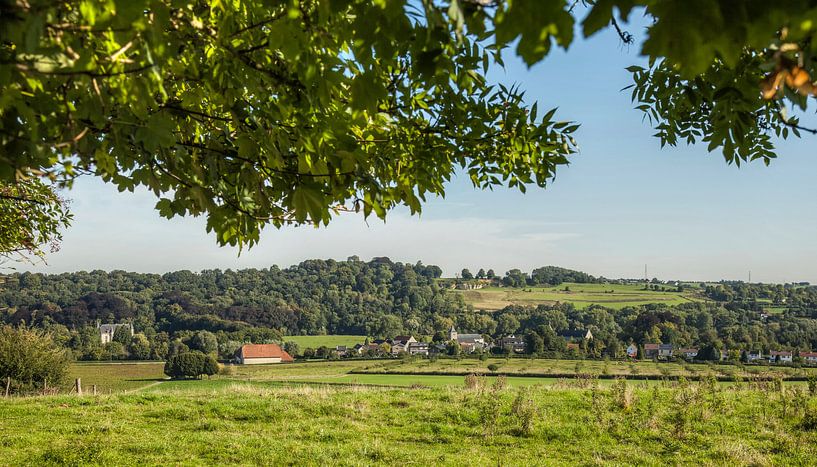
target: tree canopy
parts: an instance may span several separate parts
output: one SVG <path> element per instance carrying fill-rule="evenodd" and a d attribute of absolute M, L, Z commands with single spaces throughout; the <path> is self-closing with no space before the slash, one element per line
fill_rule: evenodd
<path fill-rule="evenodd" d="M 4 183 L 0 180 L 0 262 L 5 259 L 31 259 L 31 257 L 43 257 L 46 250 L 53 252 L 57 250 L 62 238 L 60 229 L 70 224 L 72 217 L 67 208 L 67 202 L 56 193 L 52 187 L 37 179 L 28 179 L 13 183 Z"/>
<path fill-rule="evenodd" d="M 254 245 L 264 225 L 326 224 L 341 210 L 382 217 L 399 204 L 416 213 L 429 195 L 444 195 L 446 182 L 458 171 L 466 172 L 476 187 L 545 185 L 576 150 L 575 123 L 556 121 L 554 110 L 543 112 L 523 101 L 523 90 L 491 84 L 485 77 L 492 66 L 501 66 L 509 48 L 529 65 L 540 62 L 554 46 L 569 48 L 577 25 L 585 37 L 612 26 L 627 43 L 634 39 L 625 29 L 629 16 L 642 12 L 651 19 L 640 52 L 649 59 L 649 67 L 633 67 L 633 99 L 654 125 L 663 144 L 703 141 L 731 162 L 774 158 L 772 137 L 798 135 L 802 128 L 784 109 L 789 104 L 802 108 L 815 93 L 811 38 L 817 23 L 817 7 L 809 0 L 774 2 L 615 0 L 379 0 L 270 0 L 259 2 L 236 0 L 35 0 L 3 2 L 0 26 L 0 180 L 9 185 L 40 176 L 69 186 L 76 174 L 91 173 L 127 191 L 146 186 L 159 198 L 156 207 L 162 216 L 205 215 L 220 244 Z"/>

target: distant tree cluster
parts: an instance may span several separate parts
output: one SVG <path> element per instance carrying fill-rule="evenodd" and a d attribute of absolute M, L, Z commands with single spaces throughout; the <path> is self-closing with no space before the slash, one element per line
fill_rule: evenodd
<path fill-rule="evenodd" d="M 443 270 L 433 265 L 395 263 L 383 257 L 364 262 L 352 257 L 348 261 L 312 260 L 287 268 L 252 269 L 237 271 L 208 270 L 197 273 L 178 271 L 162 275 L 96 271 L 49 275 L 26 273 L 9 275 L 0 289 L 0 322 L 31 325 L 51 330 L 58 342 L 69 347 L 77 358 L 93 360 L 127 359 L 163 359 L 174 355 L 178 349 L 189 348 L 230 358 L 241 343 L 279 341 L 284 334 L 361 334 L 383 337 L 404 333 L 429 334 L 452 324 L 446 317 L 458 315 L 467 308 L 461 296 L 437 285 Z M 136 335 L 117 335 L 110 344 L 101 345 L 96 323 L 133 323 Z"/>
<path fill-rule="evenodd" d="M 197 351 L 179 353 L 171 357 L 165 362 L 164 373 L 174 379 L 200 378 L 204 375 L 210 376 L 215 375 L 218 371 L 218 363 L 213 356 Z"/>

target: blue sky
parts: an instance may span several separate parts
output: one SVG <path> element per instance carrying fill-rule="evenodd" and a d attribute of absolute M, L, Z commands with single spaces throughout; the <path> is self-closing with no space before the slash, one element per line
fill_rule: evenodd
<path fill-rule="evenodd" d="M 260 245 L 239 255 L 236 249 L 217 247 L 215 239 L 205 232 L 203 219 L 161 219 L 153 208 L 156 200 L 151 193 L 123 193 L 94 179 L 82 179 L 69 194 L 76 219 L 59 252 L 48 256 L 46 264 L 16 268 L 42 272 L 113 269 L 153 272 L 187 269 L 287 266 L 306 259 L 387 256 L 395 260 L 440 265 L 449 276 L 463 268 L 493 268 L 500 274 L 515 266 L 525 270 L 549 264 L 575 268 L 606 277 L 641 277 L 646 263 L 651 277 L 695 280 L 746 279 L 751 269 L 753 281 L 782 282 L 806 280 L 817 283 L 817 220 L 813 212 L 817 189 L 811 178 L 817 171 L 812 136 L 778 143 L 779 158 L 769 168 L 759 163 L 729 167 L 718 152 L 708 153 L 703 145 L 661 149 L 652 131 L 621 89 L 631 83 L 625 67 L 640 62 L 637 46 L 623 46 L 613 31 L 605 31 L 587 40 L 577 40 L 566 54 L 559 49 L 531 70 L 508 54 L 507 67 L 492 74 L 494 80 L 521 85 L 529 102 L 538 101 L 540 110 L 559 106 L 557 118 L 577 121 L 582 125 L 576 136 L 581 150 L 547 189 L 529 189 L 526 194 L 503 188 L 483 192 L 473 189 L 465 177 L 452 181 L 446 197 L 429 201 L 420 217 L 410 217 L 405 210 L 397 210 L 384 222 L 345 214 L 325 229 L 302 228 L 266 229 Z"/>

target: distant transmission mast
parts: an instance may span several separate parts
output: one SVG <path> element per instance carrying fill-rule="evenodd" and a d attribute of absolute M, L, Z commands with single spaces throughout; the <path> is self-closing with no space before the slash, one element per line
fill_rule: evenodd
<path fill-rule="evenodd" d="M 644 274 L 645 282 L 649 282 L 648 273 L 647 264 L 645 264 L 644 267 Z"/>

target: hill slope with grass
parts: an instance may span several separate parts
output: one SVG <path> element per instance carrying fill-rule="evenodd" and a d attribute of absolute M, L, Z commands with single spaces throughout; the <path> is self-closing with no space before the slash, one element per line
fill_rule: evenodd
<path fill-rule="evenodd" d="M 679 292 L 673 287 L 665 287 L 666 290 L 648 290 L 641 284 L 606 284 L 584 283 L 564 283 L 556 287 L 540 286 L 520 287 L 488 287 L 472 290 L 458 290 L 467 304 L 473 305 L 474 309 L 487 311 L 498 310 L 511 305 L 553 305 L 557 303 L 572 303 L 578 308 L 585 308 L 594 304 L 614 309 L 656 303 L 675 305 L 700 300 L 700 296 L 689 290 Z"/>

